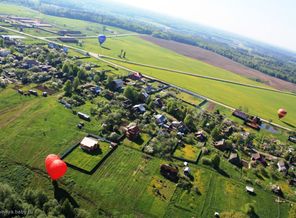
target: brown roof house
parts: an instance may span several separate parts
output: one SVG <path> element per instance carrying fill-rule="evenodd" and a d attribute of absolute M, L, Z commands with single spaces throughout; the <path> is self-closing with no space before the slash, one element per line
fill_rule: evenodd
<path fill-rule="evenodd" d="M 228 147 L 225 142 L 225 139 L 223 139 L 214 143 L 215 148 L 219 149 L 219 150 L 223 151 L 227 150 Z"/>
<path fill-rule="evenodd" d="M 98 147 L 99 143 L 98 140 L 94 139 L 96 138 L 89 137 L 85 137 L 80 143 L 80 148 L 85 151 L 90 152 L 91 152 L 95 151 Z"/>
<path fill-rule="evenodd" d="M 239 157 L 237 153 L 231 153 L 229 158 L 228 161 L 234 165 L 239 166 L 237 167 L 241 167 L 241 165 L 242 165 Z"/>
<path fill-rule="evenodd" d="M 127 138 L 131 140 L 133 140 L 139 137 L 140 131 L 140 130 L 137 124 L 135 123 L 131 123 L 126 127 L 126 131 L 125 133 Z"/>

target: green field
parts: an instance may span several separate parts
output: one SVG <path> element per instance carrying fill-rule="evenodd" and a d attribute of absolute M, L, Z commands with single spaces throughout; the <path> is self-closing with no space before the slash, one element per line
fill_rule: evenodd
<path fill-rule="evenodd" d="M 195 162 L 197 159 L 201 151 L 201 149 L 195 145 L 184 144 L 184 146 L 178 146 L 178 147 L 175 151 L 173 155 L 176 157 L 185 159 L 191 161 Z"/>
<path fill-rule="evenodd" d="M 134 148 L 138 150 L 141 150 L 146 143 L 148 142 L 151 137 L 148 134 L 142 133 L 137 140 L 133 141 L 131 141 L 127 138 L 124 139 L 123 144 L 129 147 Z"/>
<path fill-rule="evenodd" d="M 176 95 L 176 97 L 191 104 L 197 105 L 201 103 L 203 100 L 199 98 L 197 98 L 191 95 L 184 92 L 178 92 Z"/>
<path fill-rule="evenodd" d="M 94 152 L 93 154 L 84 152 L 79 146 L 74 149 L 70 154 L 66 156 L 64 160 L 68 163 L 89 172 L 93 170 L 96 166 L 105 156 L 110 150 L 109 146 L 111 145 L 109 143 L 100 141 L 99 143 L 99 147 L 98 152 Z"/>

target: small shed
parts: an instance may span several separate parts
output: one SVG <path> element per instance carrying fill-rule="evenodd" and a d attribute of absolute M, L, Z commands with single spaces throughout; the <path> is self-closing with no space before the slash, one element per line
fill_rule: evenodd
<path fill-rule="evenodd" d="M 254 194 L 255 192 L 254 188 L 250 186 L 246 186 L 246 191 L 249 193 Z"/>
<path fill-rule="evenodd" d="M 91 120 L 89 115 L 79 112 L 77 113 L 79 117 L 80 118 L 84 120 L 89 121 Z"/>

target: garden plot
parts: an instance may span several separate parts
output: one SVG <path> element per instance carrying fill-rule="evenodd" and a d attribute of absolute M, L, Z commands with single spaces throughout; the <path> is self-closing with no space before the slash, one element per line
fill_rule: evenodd
<path fill-rule="evenodd" d="M 68 163 L 83 170 L 90 172 L 99 164 L 108 153 L 112 151 L 110 148 L 110 143 L 101 141 L 99 141 L 99 145 L 97 150 L 92 153 L 88 153 L 84 151 L 78 146 L 69 154 L 66 156 L 64 160 Z"/>
<path fill-rule="evenodd" d="M 201 148 L 196 145 L 185 144 L 183 145 L 179 145 L 176 149 L 173 155 L 174 157 L 178 159 L 187 160 L 191 162 L 195 162 L 197 161 L 199 156 L 201 152 Z"/>

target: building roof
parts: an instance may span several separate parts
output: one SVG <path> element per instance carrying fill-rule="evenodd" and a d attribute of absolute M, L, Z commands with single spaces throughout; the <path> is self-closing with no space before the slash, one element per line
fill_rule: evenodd
<path fill-rule="evenodd" d="M 93 148 L 98 144 L 98 140 L 95 139 L 90 137 L 86 137 L 81 141 L 80 145 L 84 147 L 91 148 Z"/>
<path fill-rule="evenodd" d="M 253 192 L 252 193 L 254 192 L 254 188 L 250 186 L 246 186 L 246 190 L 249 192 Z"/>
<path fill-rule="evenodd" d="M 144 106 L 144 104 L 139 104 L 132 107 L 135 109 L 137 109 L 142 112 L 145 112 L 146 110 Z"/>
<path fill-rule="evenodd" d="M 252 159 L 257 160 L 258 160 L 262 157 L 261 156 L 259 153 L 256 153 L 252 154 Z"/>

